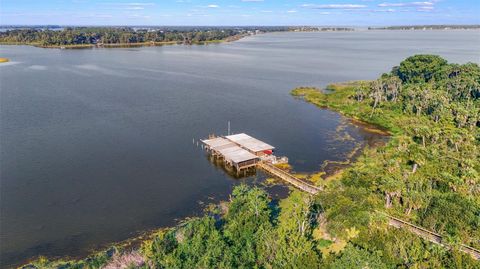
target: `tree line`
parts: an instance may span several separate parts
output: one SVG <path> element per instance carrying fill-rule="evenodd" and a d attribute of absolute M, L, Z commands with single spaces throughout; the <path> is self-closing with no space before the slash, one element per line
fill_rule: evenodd
<path fill-rule="evenodd" d="M 193 42 L 201 42 L 217 40 L 221 40 L 238 35 L 247 33 L 246 30 L 230 28 L 222 29 L 217 28 L 209 29 L 187 30 L 155 30 L 141 29 L 137 30 L 132 28 L 126 27 L 121 28 L 115 27 L 110 28 L 106 27 L 69 27 L 61 30 L 27 29 L 17 29 L 0 32 L 0 42 L 9 43 L 36 44 L 44 46 L 55 45 L 66 45 L 105 44 L 133 43 L 154 42 L 183 42 L 186 40 Z"/>

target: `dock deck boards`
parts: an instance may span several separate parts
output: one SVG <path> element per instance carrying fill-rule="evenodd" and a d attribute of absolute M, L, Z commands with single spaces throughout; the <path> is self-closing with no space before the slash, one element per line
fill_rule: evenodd
<path fill-rule="evenodd" d="M 317 194 L 318 192 L 322 190 L 321 188 L 308 183 L 297 178 L 291 174 L 278 168 L 273 165 L 269 163 L 263 162 L 259 162 L 256 166 L 262 169 L 268 173 L 273 175 L 291 184 L 297 188 L 313 195 Z"/>

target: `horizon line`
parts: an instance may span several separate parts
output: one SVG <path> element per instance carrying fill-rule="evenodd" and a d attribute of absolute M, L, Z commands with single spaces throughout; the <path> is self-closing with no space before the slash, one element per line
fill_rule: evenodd
<path fill-rule="evenodd" d="M 332 25 L 326 24 L 322 25 L 306 24 L 276 25 L 255 25 L 253 24 L 249 25 L 245 24 L 245 25 L 240 24 L 236 25 L 188 25 L 146 24 L 124 24 L 126 25 L 118 24 L 0 24 L 0 27 L 13 26 L 52 26 L 67 27 L 71 26 L 78 27 L 123 27 L 147 26 L 160 27 L 363 27 L 403 27 L 426 26 L 480 26 L 480 24 L 471 24 L 440 23 L 436 24 L 401 24 L 379 25 Z"/>

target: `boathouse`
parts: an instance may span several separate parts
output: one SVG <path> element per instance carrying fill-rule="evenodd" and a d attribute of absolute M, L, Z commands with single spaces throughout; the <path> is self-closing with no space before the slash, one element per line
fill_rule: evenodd
<path fill-rule="evenodd" d="M 247 169 L 251 167 L 255 167 L 260 158 L 256 155 L 241 147 L 232 141 L 223 137 L 216 137 L 205 140 L 201 140 L 205 145 L 206 150 L 210 152 L 211 155 L 215 157 L 223 160 L 226 166 L 235 168 L 238 172 L 242 170 Z"/>
<path fill-rule="evenodd" d="M 238 173 L 248 171 L 249 168 L 254 168 L 258 167 L 268 173 L 288 182 L 294 186 L 302 190 L 315 195 L 321 188 L 299 179 L 293 175 L 275 166 L 277 164 L 288 163 L 288 158 L 284 157 L 276 157 L 273 153 L 274 147 L 264 142 L 254 138 L 246 134 L 242 133 L 240 134 L 223 136 L 219 137 L 212 135 L 207 139 L 201 140 L 205 147 L 204 147 L 215 159 L 223 161 L 226 167 L 235 169 Z"/>
<path fill-rule="evenodd" d="M 244 133 L 240 133 L 240 134 L 231 135 L 224 137 L 227 139 L 231 141 L 239 146 L 260 157 L 273 154 L 274 147 L 264 142 L 250 136 Z"/>

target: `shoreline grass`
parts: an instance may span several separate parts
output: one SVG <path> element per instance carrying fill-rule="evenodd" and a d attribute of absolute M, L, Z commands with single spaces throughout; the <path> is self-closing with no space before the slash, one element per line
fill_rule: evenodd
<path fill-rule="evenodd" d="M 323 109 L 327 109 L 335 111 L 347 117 L 353 122 L 364 125 L 368 127 L 366 130 L 370 130 L 387 135 L 393 135 L 402 133 L 401 128 L 395 126 L 390 118 L 390 113 L 384 114 L 377 114 L 373 117 L 370 117 L 372 110 L 370 106 L 359 106 L 355 100 L 348 98 L 354 94 L 355 88 L 360 85 L 370 83 L 370 81 L 349 81 L 351 82 L 337 83 L 328 85 L 324 91 L 314 87 L 299 87 L 291 91 L 292 96 L 302 99 L 307 102 L 315 105 Z"/>

